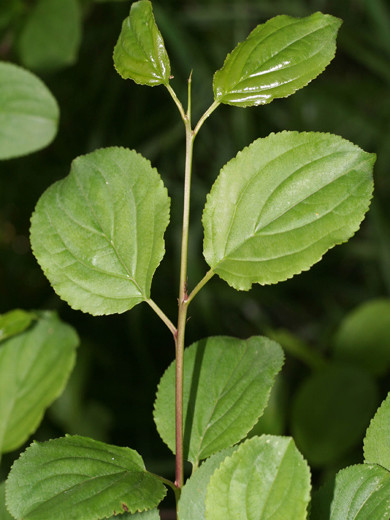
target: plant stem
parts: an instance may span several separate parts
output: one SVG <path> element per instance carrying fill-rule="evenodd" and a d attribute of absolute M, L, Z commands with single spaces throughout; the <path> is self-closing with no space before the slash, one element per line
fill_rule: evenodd
<path fill-rule="evenodd" d="M 184 483 L 183 456 L 183 391 L 184 351 L 185 331 L 187 315 L 188 300 L 187 289 L 187 269 L 190 199 L 192 161 L 194 136 L 191 127 L 191 75 L 188 81 L 188 106 L 187 113 L 184 120 L 186 133 L 186 148 L 185 171 L 183 212 L 181 252 L 178 318 L 177 333 L 175 345 L 176 349 L 176 373 L 175 394 L 176 406 L 175 410 L 176 430 L 176 479 L 175 484 L 180 489 Z"/>
<path fill-rule="evenodd" d="M 189 304 L 196 295 L 206 284 L 214 275 L 215 273 L 210 269 L 202 279 L 196 286 L 192 291 L 188 297 L 187 301 L 187 305 Z"/>
<path fill-rule="evenodd" d="M 150 299 L 147 299 L 146 302 L 155 312 L 166 325 L 173 335 L 175 339 L 177 334 L 177 329 L 171 321 L 154 301 Z"/>
<path fill-rule="evenodd" d="M 170 94 L 176 105 L 185 124 L 186 124 L 186 120 L 188 119 L 185 113 L 182 105 L 175 92 L 168 82 L 168 84 L 166 85 L 165 85 L 167 89 Z"/>
<path fill-rule="evenodd" d="M 205 121 L 218 106 L 219 102 L 214 102 L 199 120 L 193 131 L 191 127 L 191 93 L 192 71 L 188 81 L 188 103 L 186 114 L 181 103 L 170 85 L 166 86 L 179 111 L 185 125 L 186 143 L 184 192 L 181 251 L 178 309 L 178 320 L 176 330 L 159 308 L 153 308 L 174 333 L 176 360 L 175 389 L 176 465 L 176 476 L 175 485 L 178 490 L 182 488 L 184 481 L 183 432 L 183 384 L 185 332 L 188 304 L 214 274 L 211 269 L 205 276 L 188 297 L 187 288 L 188 238 L 189 232 L 190 198 L 193 146 L 196 135 Z"/>
<path fill-rule="evenodd" d="M 193 134 L 194 138 L 195 138 L 204 122 L 220 104 L 220 102 L 216 101 L 214 101 L 211 106 L 210 106 L 199 120 L 193 132 Z"/>

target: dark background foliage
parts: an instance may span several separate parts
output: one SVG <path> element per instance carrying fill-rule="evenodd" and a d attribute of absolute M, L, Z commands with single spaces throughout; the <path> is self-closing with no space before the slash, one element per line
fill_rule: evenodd
<path fill-rule="evenodd" d="M 385 0 L 167 0 L 153 3 L 156 19 L 166 43 L 174 77 L 172 84 L 181 100 L 185 102 L 187 77 L 193 69 L 193 120 L 197 119 L 212 102 L 212 75 L 222 64 L 227 53 L 258 24 L 279 13 L 302 17 L 318 10 L 343 18 L 335 59 L 321 76 L 293 96 L 257 108 L 245 109 L 222 106 L 209 118 L 196 142 L 193 181 L 189 263 L 189 287 L 193 287 L 207 270 L 202 255 L 202 231 L 200 220 L 206 196 L 221 167 L 250 141 L 281 130 L 318 131 L 339 134 L 378 156 L 375 172 L 376 191 L 371 209 L 358 234 L 350 242 L 327 253 L 322 261 L 309 271 L 276 286 L 254 287 L 249 293 L 237 293 L 215 277 L 191 305 L 186 344 L 206 336 L 220 334 L 244 337 L 286 329 L 309 347 L 300 354 L 286 341 L 287 360 L 283 375 L 281 398 L 261 429 L 283 434 L 291 433 L 290 408 L 295 391 L 310 373 L 316 355 L 329 356 L 333 334 L 345 315 L 360 304 L 374 298 L 387 297 L 390 289 L 390 174 L 390 6 Z M 65 66 L 52 65 L 34 70 L 47 84 L 60 104 L 61 118 L 58 136 L 48 148 L 33 155 L 0 163 L 0 313 L 15 308 L 54 309 L 79 332 L 82 342 L 74 375 L 64 396 L 51 408 L 35 437 L 41 439 L 76 432 L 139 450 L 151 470 L 171 475 L 174 460 L 160 441 L 152 420 L 154 393 L 161 374 L 175 356 L 170 334 L 145 304 L 123 315 L 97 318 L 73 311 L 57 298 L 30 252 L 28 235 L 30 216 L 41 193 L 53 182 L 67 175 L 72 159 L 100 147 L 118 145 L 133 148 L 145 155 L 160 172 L 172 198 L 171 224 L 166 234 L 166 255 L 155 276 L 152 289 L 153 298 L 175 321 L 178 278 L 184 150 L 183 125 L 172 101 L 163 87 L 142 87 L 119 78 L 112 65 L 112 52 L 123 20 L 128 14 L 130 2 L 80 0 L 83 30 L 79 49 Z M 37 1 L 10 0 L 0 6 L 0 58 L 24 65 L 21 37 Z M 356 442 L 356 451 L 347 452 L 344 458 L 319 468 L 318 481 L 341 465 L 361 458 L 361 446 Z M 378 401 L 390 388 L 385 378 L 378 380 Z"/>

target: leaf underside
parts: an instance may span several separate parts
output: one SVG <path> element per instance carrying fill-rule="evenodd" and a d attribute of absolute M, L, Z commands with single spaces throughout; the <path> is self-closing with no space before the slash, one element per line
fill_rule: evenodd
<path fill-rule="evenodd" d="M 53 184 L 40 198 L 32 218 L 31 229 L 31 243 L 34 254 L 57 294 L 73 308 L 95 315 L 120 313 L 149 298 L 152 277 L 165 252 L 163 236 L 169 220 L 169 198 L 158 173 L 142 156 L 131 150 L 113 147 L 99 150 L 73 160 L 70 174 L 64 179 Z"/>
<path fill-rule="evenodd" d="M 204 256 L 211 269 L 236 289 L 248 291 L 253 283 L 268 284 L 280 282 L 308 269 L 322 257 L 325 252 L 337 244 L 347 241 L 357 230 L 369 206 L 373 191 L 372 170 L 376 155 L 364 152 L 358 147 L 340 137 L 329 134 L 291 132 L 287 131 L 256 140 L 223 167 L 208 196 L 203 215 L 204 237 Z"/>

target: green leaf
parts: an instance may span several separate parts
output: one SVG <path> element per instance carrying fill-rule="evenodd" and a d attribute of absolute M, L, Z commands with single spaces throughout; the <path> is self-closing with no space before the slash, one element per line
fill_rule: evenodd
<path fill-rule="evenodd" d="M 26 331 L 1 343 L 0 352 L 0 454 L 14 450 L 23 444 L 38 426 L 46 409 L 62 392 L 75 361 L 75 350 L 79 341 L 76 333 L 72 327 L 60 321 L 54 313 L 47 312 Z"/>
<path fill-rule="evenodd" d="M 214 472 L 229 455 L 230 457 L 237 447 L 230 447 L 213 455 L 204 462 L 192 475 L 186 482 L 181 492 L 178 510 L 178 517 L 184 520 L 205 520 L 205 503 L 207 487 L 209 483 L 210 479 Z"/>
<path fill-rule="evenodd" d="M 96 315 L 120 313 L 149 298 L 152 277 L 165 252 L 163 235 L 169 220 L 169 198 L 158 173 L 142 156 L 131 150 L 116 147 L 98 150 L 73 161 L 69 176 L 51 186 L 41 197 L 32 218 L 31 233 L 32 249 L 38 261 L 57 294 L 73 308 Z"/>
<path fill-rule="evenodd" d="M 33 313 L 29 312 L 19 309 L 15 309 L 4 314 L 0 315 L 0 342 L 12 336 L 24 331 L 31 323 L 37 316 Z"/>
<path fill-rule="evenodd" d="M 308 377 L 295 395 L 292 406 L 291 423 L 292 434 L 299 448 L 311 464 L 317 466 L 336 463 L 362 440 L 365 430 L 377 406 L 378 392 L 376 385 L 371 376 L 357 368 L 345 366 L 329 366 L 329 367 Z"/>
<path fill-rule="evenodd" d="M 149 0 L 141 0 L 132 4 L 129 17 L 124 20 L 119 38 L 114 50 L 114 64 L 117 71 L 124 79 L 131 79 L 140 84 L 151 86 L 163 84 L 168 85 L 170 77 L 170 62 L 165 48 L 163 39 L 154 19 L 152 4 Z"/>
<path fill-rule="evenodd" d="M 275 98 L 287 97 L 306 85 L 320 74 L 335 56 L 336 36 L 342 21 L 337 18 L 318 12 L 304 18 L 295 18 L 283 15 L 275 17 L 256 27 L 244 42 L 240 43 L 227 57 L 222 68 L 215 73 L 213 84 L 214 96 L 216 101 L 236 106 L 245 107 L 270 103 Z"/>
<path fill-rule="evenodd" d="M 344 320 L 341 324 L 335 336 L 333 354 L 336 360 L 351 363 L 364 369 L 377 376 L 384 375 L 388 372 L 390 365 L 390 299 L 377 299 L 368 302 L 353 310 Z"/>
<path fill-rule="evenodd" d="M 255 141 L 224 166 L 208 196 L 203 215 L 204 235 L 204 255 L 212 270 L 236 289 L 248 290 L 253 283 L 268 284 L 280 282 L 310 268 L 328 249 L 347 240 L 356 232 L 368 209 L 373 189 L 372 170 L 376 155 L 367 153 L 351 143 L 337 136 L 319 133 L 281 132 Z"/>
<path fill-rule="evenodd" d="M 310 497 L 310 471 L 308 465 L 296 448 L 292 439 L 285 437 L 262 436 L 253 438 L 243 443 L 232 456 L 227 458 L 215 472 L 211 478 L 207 489 L 206 504 L 206 520 L 284 520 L 288 519 L 305 520 L 307 507 Z"/>
<path fill-rule="evenodd" d="M 45 147 L 52 141 L 57 131 L 59 115 L 59 109 L 56 101 L 43 82 L 31 73 L 21 68 L 9 63 L 0 62 L 0 159 L 7 159 L 21 156 L 35 151 Z"/>
<path fill-rule="evenodd" d="M 0 520 L 13 520 L 13 517 L 10 515 L 5 506 L 5 483 L 3 482 L 1 483 L 0 484 Z"/>
<path fill-rule="evenodd" d="M 378 464 L 390 471 L 390 392 L 387 397 L 383 402 L 377 411 L 368 428 L 366 434 L 364 441 L 364 454 L 365 462 Z"/>
<path fill-rule="evenodd" d="M 184 411 L 184 457 L 197 466 L 198 462 L 214 453 L 232 445 L 244 438 L 254 425 L 266 406 L 274 380 L 283 363 L 283 352 L 278 344 L 264 337 L 254 337 L 244 340 L 221 336 L 217 336 L 198 341 L 185 350 L 184 357 L 183 405 Z M 175 453 L 175 362 L 173 362 L 164 374 L 160 382 L 155 403 L 154 419 L 160 435 L 171 450 Z"/>
<path fill-rule="evenodd" d="M 81 40 L 81 10 L 77 0 L 38 0 L 31 12 L 21 33 L 18 43 L 18 48 L 21 61 L 23 65 L 34 70 L 53 70 L 71 65 L 76 61 Z"/>
<path fill-rule="evenodd" d="M 336 478 L 335 492 L 331 507 L 331 513 L 330 520 L 388 520 L 390 513 L 390 474 L 387 470 L 375 465 L 362 464 L 349 467 L 339 472 Z"/>
<path fill-rule="evenodd" d="M 43 443 L 33 443 L 14 464 L 6 483 L 6 493 L 7 505 L 11 513 L 18 520 L 97 520 L 125 512 L 133 513 L 156 507 L 165 495 L 166 489 L 159 479 L 146 471 L 142 458 L 137 452 L 128 448 L 117 447 L 80 436 L 68 436 Z"/>

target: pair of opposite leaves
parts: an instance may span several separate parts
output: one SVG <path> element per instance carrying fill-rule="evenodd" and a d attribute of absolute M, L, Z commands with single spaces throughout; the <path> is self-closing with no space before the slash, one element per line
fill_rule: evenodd
<path fill-rule="evenodd" d="M 211 269 L 210 274 L 216 273 L 236 289 L 247 290 L 254 283 L 267 284 L 280 282 L 312 266 L 330 248 L 349 239 L 359 227 L 369 206 L 373 188 L 372 173 L 375 157 L 336 135 L 318 133 L 281 132 L 255 141 L 223 167 L 207 199 L 203 214 L 204 240 L 204 256 Z M 42 196 L 32 217 L 31 238 L 34 253 L 56 292 L 74 308 L 97 315 L 124 312 L 140 302 L 149 300 L 152 277 L 164 254 L 164 233 L 169 221 L 170 199 L 158 173 L 148 161 L 134 151 L 116 147 L 98 150 L 74 161 L 69 176 L 51 186 Z M 213 84 L 215 103 L 225 103 L 243 107 L 267 103 L 276 98 L 290 95 L 316 77 L 334 57 L 335 39 L 341 21 L 331 16 L 316 13 L 308 17 L 299 19 L 286 16 L 278 16 L 259 26 L 228 55 L 223 66 L 214 76 Z M 121 76 L 146 85 L 169 85 L 170 65 L 163 40 L 154 20 L 151 2 L 142 0 L 133 4 L 114 51 L 114 64 Z"/>

